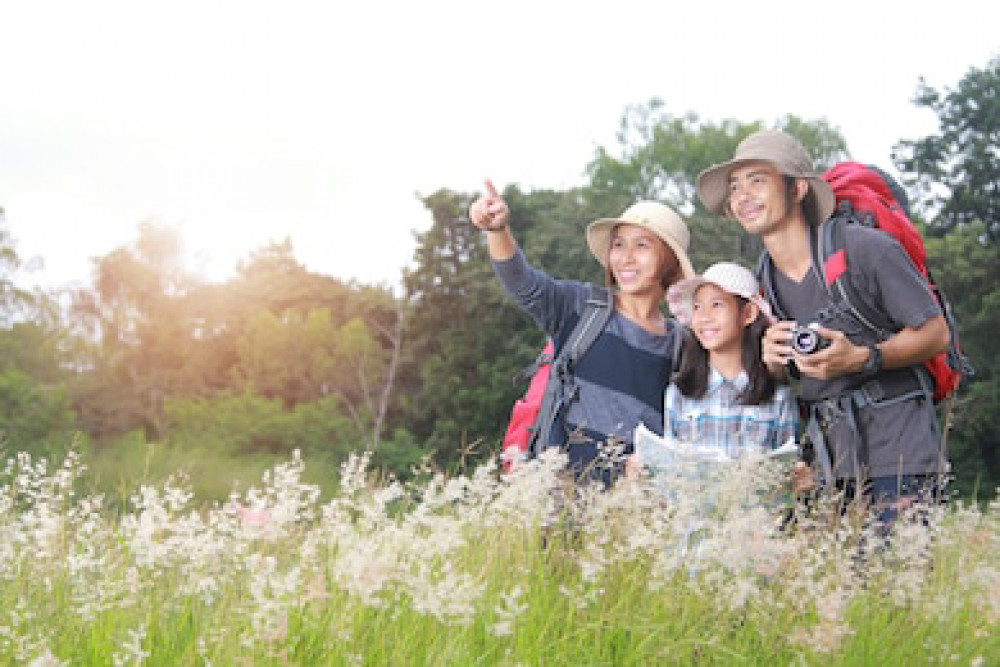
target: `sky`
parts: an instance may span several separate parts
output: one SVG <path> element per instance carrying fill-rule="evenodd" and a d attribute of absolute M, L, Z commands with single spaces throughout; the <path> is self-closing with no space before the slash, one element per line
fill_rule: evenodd
<path fill-rule="evenodd" d="M 88 285 L 94 258 L 135 242 L 139 223 L 149 222 L 177 229 L 183 242 L 186 266 L 209 280 L 224 281 L 253 250 L 289 238 L 296 258 L 312 271 L 346 280 L 394 286 L 414 254 L 414 233 L 428 229 L 431 218 L 418 199 L 440 189 L 480 191 L 484 177 L 525 188 L 566 188 L 583 184 L 585 167 L 599 145 L 615 151 L 618 124 L 626 107 L 660 97 L 673 115 L 695 112 L 703 120 L 773 121 L 786 114 L 826 120 L 842 132 L 855 159 L 890 167 L 890 147 L 901 139 L 921 137 L 938 129 L 933 112 L 911 104 L 920 77 L 937 90 L 953 89 L 967 72 L 1000 54 L 1000 5 L 962 0 L 940 3 L 836 2 L 636 2 L 592 3 L 512 0 L 504 3 L 459 2 L 215 1 L 0 0 L 0 204 L 20 256 L 42 267 L 21 274 L 19 283 L 47 287 Z"/>

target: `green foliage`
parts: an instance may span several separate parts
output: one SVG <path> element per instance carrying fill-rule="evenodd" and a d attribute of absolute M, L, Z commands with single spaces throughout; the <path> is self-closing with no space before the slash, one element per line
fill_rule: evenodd
<path fill-rule="evenodd" d="M 73 400 L 85 431 L 101 440 L 111 440 L 138 428 L 151 443 L 188 438 L 185 427 L 166 414 L 168 406 L 217 402 L 232 407 L 231 396 L 258 394 L 290 413 L 298 423 L 273 425 L 272 430 L 291 429 L 288 433 L 268 434 L 257 429 L 254 446 L 247 443 L 247 430 L 212 438 L 225 452 L 233 441 L 286 454 L 300 441 L 326 437 L 358 447 L 377 442 L 392 393 L 391 363 L 399 344 L 392 327 L 402 315 L 398 303 L 386 289 L 350 285 L 308 272 L 294 259 L 290 243 L 272 244 L 252 254 L 234 279 L 223 285 L 204 284 L 179 270 L 176 238 L 170 231 L 143 225 L 133 246 L 119 248 L 96 260 L 93 286 L 75 291 L 72 311 L 76 325 L 89 331 L 94 342 L 75 362 L 81 370 L 72 383 Z M 329 424 L 308 426 L 326 411 Z M 253 417 L 259 407 L 250 401 L 243 404 Z"/>
<path fill-rule="evenodd" d="M 1000 137 L 1000 57 L 994 57 L 984 68 L 971 67 L 955 88 L 939 93 L 921 80 L 914 103 L 937 113 L 939 130 L 927 136 L 898 142 L 894 150 L 894 161 L 902 173 L 904 182 L 915 189 L 914 209 L 927 220 L 926 242 L 931 270 L 951 300 L 960 333 L 960 339 L 977 372 L 961 391 L 956 406 L 949 447 L 957 477 L 957 487 L 966 495 L 977 489 L 980 497 L 991 498 L 1000 482 L 1000 353 L 997 332 L 1000 322 L 1000 286 L 997 269 L 1000 264 L 1000 162 L 996 158 Z"/>
<path fill-rule="evenodd" d="M 260 311 L 251 317 L 245 330 L 237 342 L 238 360 L 237 368 L 243 383 L 254 388 L 261 395 L 278 400 L 288 408 L 315 400 L 323 395 L 325 388 L 332 382 L 337 359 L 337 332 L 327 309 L 317 309 L 304 313 L 293 310 L 277 315 L 269 311 Z"/>
<path fill-rule="evenodd" d="M 1000 291 L 996 278 L 996 268 L 1000 262 L 1000 246 L 986 242 L 985 227 L 981 222 L 957 226 L 944 236 L 925 235 L 928 263 L 936 279 L 952 302 L 952 311 L 959 326 L 960 340 L 977 373 L 967 380 L 955 404 L 948 449 L 955 467 L 957 487 L 964 497 L 970 497 L 976 491 L 980 497 L 989 498 L 1000 484 L 1000 424 L 997 420 L 996 407 L 1000 402 L 997 383 L 1000 376 L 1000 339 L 997 335 L 997 324 L 1000 320 Z"/>
<path fill-rule="evenodd" d="M 930 212 L 931 226 L 942 232 L 966 223 L 984 223 L 987 237 L 994 244 L 1000 237 L 1000 163 L 997 148 L 1000 143 L 1000 56 L 996 56 L 983 68 L 971 67 L 955 88 L 940 92 L 932 88 L 922 79 L 914 100 L 915 105 L 930 109 L 938 116 L 939 132 L 922 138 L 901 141 L 895 146 L 893 160 L 906 175 L 908 184 L 915 186 L 919 195 L 918 202 Z"/>
<path fill-rule="evenodd" d="M 100 342 L 89 361 L 90 369 L 74 393 L 75 402 L 84 406 L 81 412 L 85 429 L 94 434 L 114 433 L 138 425 L 145 429 L 151 439 L 159 440 L 165 437 L 163 403 L 167 396 L 179 390 L 192 372 L 187 363 L 193 356 L 188 354 L 193 341 L 184 307 L 184 296 L 192 281 L 180 268 L 179 241 L 173 231 L 146 224 L 140 226 L 138 238 L 133 247 L 117 249 L 95 261 L 93 289 L 77 289 L 73 295 L 72 312 L 80 326 L 84 327 Z"/>
<path fill-rule="evenodd" d="M 172 481 L 187 484 L 198 506 L 205 507 L 224 502 L 236 491 L 242 491 L 260 484 L 264 474 L 277 464 L 288 459 L 263 452 L 236 452 L 217 447 L 207 439 L 171 444 L 148 442 L 143 432 L 138 430 L 127 433 L 99 446 L 88 446 L 82 450 L 82 459 L 87 468 L 87 476 L 82 485 L 89 493 L 106 497 L 110 510 L 123 511 L 143 486 L 162 486 Z M 304 459 L 310 464 L 302 479 L 320 487 L 327 497 L 335 493 L 339 476 L 338 464 L 326 453 Z"/>
<path fill-rule="evenodd" d="M 415 470 L 424 462 L 427 453 L 421 445 L 407 429 L 401 427 L 396 429 L 388 440 L 381 440 L 377 449 L 373 451 L 371 460 L 374 467 L 395 478 L 403 480 L 410 478 Z"/>
<path fill-rule="evenodd" d="M 4 211 L 0 206 L 0 325 L 8 326 L 33 305 L 34 295 L 18 286 L 16 280 L 17 274 L 22 266 L 22 260 L 16 249 L 14 240 L 7 226 Z"/>
<path fill-rule="evenodd" d="M 22 264 L 0 208 L 0 441 L 5 447 L 41 456 L 60 454 L 71 444 L 76 436 L 75 415 L 64 382 L 68 375 L 65 365 L 70 338 L 59 323 L 58 305 L 54 297 L 41 291 L 29 293 L 16 285 L 17 273 Z"/>
<path fill-rule="evenodd" d="M 265 453 L 280 457 L 289 457 L 295 449 L 310 457 L 326 457 L 338 462 L 355 448 L 361 437 L 350 420 L 341 412 L 336 397 L 328 396 L 287 410 L 280 401 L 246 391 L 238 394 L 221 394 L 207 399 L 169 399 L 166 404 L 169 434 L 165 444 L 182 449 L 205 448 L 233 456 Z"/>
<path fill-rule="evenodd" d="M 499 389 L 499 378 L 483 376 L 483 365 L 502 355 L 519 315 L 497 286 L 479 232 L 466 221 L 465 214 L 471 198 L 442 190 L 424 200 L 434 219 L 431 229 L 417 237 L 416 268 L 405 276 L 406 299 L 412 304 L 404 335 L 406 342 L 400 372 L 401 422 L 444 466 L 459 459 L 461 449 L 484 438 L 494 441 L 502 430 L 514 391 Z"/>
<path fill-rule="evenodd" d="M 34 455 L 47 457 L 62 454 L 73 442 L 76 430 L 75 416 L 65 388 L 61 386 L 45 387 L 21 371 L 14 369 L 0 371 L 0 439 L 7 448 L 28 452 Z"/>

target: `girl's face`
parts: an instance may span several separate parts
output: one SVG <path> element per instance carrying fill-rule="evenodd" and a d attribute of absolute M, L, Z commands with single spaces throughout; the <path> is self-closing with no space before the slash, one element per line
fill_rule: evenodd
<path fill-rule="evenodd" d="M 664 276 L 677 271 L 677 260 L 669 246 L 653 233 L 642 227 L 628 224 L 621 224 L 613 231 L 609 255 L 608 266 L 614 280 L 622 292 L 632 294 L 662 294 L 664 290 Z"/>
<path fill-rule="evenodd" d="M 722 352 L 742 349 L 743 331 L 757 316 L 756 307 L 714 284 L 706 283 L 698 288 L 693 296 L 692 308 L 691 329 L 702 346 L 709 352 Z"/>

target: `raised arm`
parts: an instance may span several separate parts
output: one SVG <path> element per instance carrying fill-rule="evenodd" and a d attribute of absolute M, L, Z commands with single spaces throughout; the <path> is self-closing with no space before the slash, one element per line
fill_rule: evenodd
<path fill-rule="evenodd" d="M 473 225 L 487 232 L 487 247 L 492 260 L 502 261 L 509 259 L 516 253 L 517 244 L 509 228 L 509 208 L 504 200 L 497 191 L 491 180 L 487 179 L 485 183 L 485 194 L 472 203 L 469 210 L 469 216 Z"/>

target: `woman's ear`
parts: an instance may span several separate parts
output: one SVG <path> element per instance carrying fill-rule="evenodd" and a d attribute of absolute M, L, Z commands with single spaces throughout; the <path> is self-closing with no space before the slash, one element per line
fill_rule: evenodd
<path fill-rule="evenodd" d="M 796 178 L 795 185 L 796 203 L 802 203 L 809 192 L 809 184 L 807 180 L 803 178 Z"/>
<path fill-rule="evenodd" d="M 756 320 L 760 313 L 760 308 L 754 301 L 745 301 L 743 309 L 743 325 L 748 326 Z"/>

